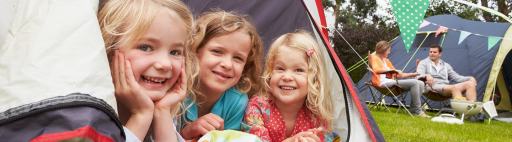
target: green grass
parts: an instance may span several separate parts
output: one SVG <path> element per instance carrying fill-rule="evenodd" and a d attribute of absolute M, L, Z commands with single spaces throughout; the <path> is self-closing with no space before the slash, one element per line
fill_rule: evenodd
<path fill-rule="evenodd" d="M 481 142 L 486 141 L 493 142 L 512 141 L 512 123 L 506 123 L 492 120 L 490 124 L 487 122 L 478 122 L 464 121 L 463 125 L 452 124 L 433 122 L 429 119 L 409 116 L 403 111 L 395 113 L 396 109 L 391 108 L 391 113 L 383 110 L 370 110 L 386 141 L 397 142 L 415 141 L 428 142 L 432 141 L 433 142 Z M 433 117 L 434 113 L 428 113 Z"/>

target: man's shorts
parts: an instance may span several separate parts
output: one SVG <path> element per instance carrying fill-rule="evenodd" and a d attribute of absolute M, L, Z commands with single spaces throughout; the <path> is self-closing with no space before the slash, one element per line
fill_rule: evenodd
<path fill-rule="evenodd" d="M 427 87 L 428 90 L 434 92 L 438 93 L 442 93 L 443 92 L 443 88 L 447 85 L 449 84 L 445 84 L 437 83 L 438 84 L 433 84 L 432 87 Z"/>

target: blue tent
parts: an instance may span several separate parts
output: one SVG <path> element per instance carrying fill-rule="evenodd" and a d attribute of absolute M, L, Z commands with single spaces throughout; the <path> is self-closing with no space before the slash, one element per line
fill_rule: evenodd
<path fill-rule="evenodd" d="M 501 70 L 503 64 L 510 64 L 512 58 L 507 54 L 511 48 L 512 36 L 511 23 L 499 23 L 481 22 L 466 20 L 453 15 L 440 15 L 426 18 L 421 28 L 417 31 L 417 35 L 409 52 L 407 52 L 402 41 L 401 36 L 392 41 L 392 49 L 389 58 L 397 69 L 403 70 L 405 72 L 415 72 L 417 59 L 421 60 L 428 57 L 429 46 L 433 44 L 440 44 L 443 48 L 442 59 L 453 66 L 455 71 L 462 75 L 475 77 L 478 82 L 477 89 L 478 95 L 477 100 L 486 102 L 495 96 L 491 94 L 499 94 L 498 90 L 502 92 L 510 92 L 511 86 L 510 81 L 512 70 L 510 65 L 506 66 Z M 367 101 L 371 101 L 371 94 L 368 86 L 364 83 L 370 80 L 370 73 L 366 73 L 364 77 L 357 83 L 361 98 L 366 98 Z M 498 84 L 497 86 L 504 86 L 499 89 L 495 89 L 500 72 L 502 72 L 501 78 L 508 77 L 507 83 Z M 441 26 L 446 27 L 448 31 L 435 37 L 436 30 Z M 431 107 L 436 108 L 442 107 L 439 102 L 434 102 Z M 408 97 L 411 95 L 407 95 L 405 104 L 409 104 L 410 99 Z M 508 93 L 501 93 L 499 97 L 504 95 L 508 96 Z M 504 87 L 508 85 L 508 90 Z"/>

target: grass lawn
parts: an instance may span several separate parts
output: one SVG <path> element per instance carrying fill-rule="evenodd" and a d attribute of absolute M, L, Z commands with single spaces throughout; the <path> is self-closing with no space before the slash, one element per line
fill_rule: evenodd
<path fill-rule="evenodd" d="M 506 123 L 497 121 L 493 121 L 489 124 L 487 122 L 476 122 L 464 121 L 463 125 L 441 123 L 429 121 L 430 119 L 415 117 L 411 117 L 402 111 L 395 114 L 396 109 L 391 109 L 391 113 L 383 110 L 372 110 L 371 112 L 384 137 L 385 137 L 386 141 L 396 142 L 415 141 L 428 142 L 426 141 L 439 142 L 480 142 L 484 141 L 495 142 L 512 142 L 512 123 Z M 433 117 L 434 113 L 428 113 Z"/>

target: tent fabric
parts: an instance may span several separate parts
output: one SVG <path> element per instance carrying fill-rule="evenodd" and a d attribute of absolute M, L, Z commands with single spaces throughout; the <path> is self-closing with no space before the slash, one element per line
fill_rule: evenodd
<path fill-rule="evenodd" d="M 0 112 L 19 105 L 26 104 L 57 96 L 65 95 L 78 92 L 91 95 L 106 100 L 111 106 L 116 107 L 113 86 L 104 45 L 96 15 L 98 7 L 98 0 L 82 1 L 26 0 L 1 1 L 0 28 Z"/>
<path fill-rule="evenodd" d="M 202 0 L 185 1 L 195 16 L 199 16 L 203 12 L 218 9 L 236 12 L 243 15 L 248 15 L 249 20 L 253 22 L 262 38 L 267 51 L 269 46 L 274 39 L 283 34 L 301 29 L 309 31 L 315 34 L 319 43 L 323 43 L 326 49 L 321 52 L 326 53 L 325 61 L 328 61 L 327 67 L 329 72 L 329 76 L 333 90 L 333 100 L 336 105 L 334 114 L 336 118 L 335 125 L 335 131 L 342 136 L 342 141 L 384 141 L 383 137 L 365 105 L 362 101 L 357 98 L 357 90 L 353 87 L 353 83 L 346 72 L 329 43 L 325 34 L 319 27 L 325 27 L 325 19 L 322 18 L 323 11 L 320 1 L 307 0 L 303 1 L 290 0 L 270 1 L 272 0 L 260 1 L 233 1 L 225 2 L 221 0 L 202 1 Z M 324 24 L 322 26 L 314 24 Z"/>
<path fill-rule="evenodd" d="M 102 100 L 86 94 L 80 94 L 76 93 L 70 95 L 54 97 L 9 109 L 0 113 L 0 139 L 3 141 L 64 141 L 79 138 L 85 141 L 124 141 L 125 137 L 121 123 L 112 107 Z"/>
<path fill-rule="evenodd" d="M 429 46 L 432 44 L 440 44 L 443 48 L 442 59 L 453 67 L 455 71 L 462 75 L 475 77 L 477 81 L 477 100 L 482 101 L 493 63 L 500 47 L 501 41 L 493 47 L 488 48 L 488 37 L 492 36 L 497 37 L 503 37 L 511 25 L 508 23 L 490 23 L 465 20 L 453 15 L 440 15 L 426 18 L 425 21 L 428 21 L 430 24 L 419 29 L 417 35 L 410 52 L 406 51 L 400 37 L 392 41 L 392 49 L 389 58 L 393 63 L 397 69 L 401 69 L 405 72 L 415 72 L 417 59 L 421 60 L 428 57 Z M 358 82 L 357 87 L 361 92 L 362 97 L 369 101 L 371 100 L 369 89 L 364 83 L 370 79 L 370 74 L 366 73 L 364 77 Z M 435 31 L 441 26 L 448 27 L 448 32 L 435 37 Z M 461 31 L 472 33 L 459 44 L 459 38 Z M 430 107 L 437 108 L 442 107 L 441 102 L 436 102 Z M 409 95 L 406 95 L 406 104 L 409 104 Z M 423 42 L 422 47 L 417 48 Z"/>

